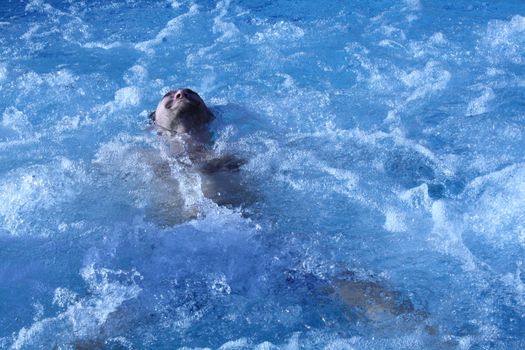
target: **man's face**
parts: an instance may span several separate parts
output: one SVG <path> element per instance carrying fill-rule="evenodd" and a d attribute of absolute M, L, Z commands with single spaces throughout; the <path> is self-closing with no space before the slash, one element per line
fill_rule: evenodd
<path fill-rule="evenodd" d="M 163 128 L 171 131 L 188 132 L 192 129 L 199 128 L 211 120 L 212 115 L 199 95 L 190 89 L 184 88 L 167 92 L 158 105 L 155 112 L 155 123 Z"/>

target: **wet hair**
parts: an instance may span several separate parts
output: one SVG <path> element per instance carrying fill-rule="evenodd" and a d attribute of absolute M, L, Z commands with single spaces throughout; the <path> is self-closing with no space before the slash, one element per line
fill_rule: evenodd
<path fill-rule="evenodd" d="M 153 124 L 155 121 L 156 116 L 155 111 L 153 111 L 148 114 L 149 124 Z"/>

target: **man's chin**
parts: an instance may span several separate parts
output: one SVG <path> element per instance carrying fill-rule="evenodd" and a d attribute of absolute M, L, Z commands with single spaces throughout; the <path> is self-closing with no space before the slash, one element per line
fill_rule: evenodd
<path fill-rule="evenodd" d="M 194 113 L 198 113 L 199 110 L 198 105 L 195 104 L 190 102 L 182 102 L 184 103 L 179 103 L 174 110 L 175 114 L 175 115 L 180 116 Z"/>

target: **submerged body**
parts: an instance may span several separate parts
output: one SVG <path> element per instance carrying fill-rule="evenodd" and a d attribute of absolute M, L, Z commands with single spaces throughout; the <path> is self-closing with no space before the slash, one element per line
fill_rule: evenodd
<path fill-rule="evenodd" d="M 251 200 L 240 176 L 240 168 L 244 161 L 232 155 L 220 155 L 214 151 L 212 138 L 208 125 L 213 119 L 213 115 L 199 95 L 190 89 L 185 88 L 167 92 L 159 103 L 155 111 L 150 117 L 153 121 L 158 134 L 164 138 L 169 148 L 169 157 L 175 160 L 186 169 L 199 175 L 202 194 L 217 204 L 237 207 Z M 164 178 L 170 177 L 169 163 L 157 164 L 158 172 Z"/>
<path fill-rule="evenodd" d="M 213 115 L 198 94 L 189 89 L 180 89 L 167 93 L 161 100 L 152 116 L 157 131 L 168 143 L 170 156 L 182 163 L 191 171 L 198 173 L 200 177 L 202 194 L 219 205 L 240 205 L 248 201 L 247 191 L 240 181 L 239 170 L 244 161 L 231 155 L 225 155 L 219 156 L 213 152 L 211 135 L 207 126 L 209 122 L 213 119 Z M 318 280 L 315 284 L 319 284 L 321 288 L 314 288 L 314 298 L 325 296 L 332 296 L 344 307 L 340 311 L 349 318 L 358 318 L 371 322 L 388 322 L 399 316 L 414 314 L 422 315 L 425 313 L 415 309 L 410 300 L 387 288 L 383 283 L 358 278 L 351 272 L 346 270 L 340 274 L 325 281 Z M 157 166 L 161 178 L 171 178 L 168 163 Z M 293 278 L 287 278 L 288 284 L 286 288 L 303 288 L 297 286 L 297 280 Z M 287 272 L 288 277 L 292 276 Z"/>

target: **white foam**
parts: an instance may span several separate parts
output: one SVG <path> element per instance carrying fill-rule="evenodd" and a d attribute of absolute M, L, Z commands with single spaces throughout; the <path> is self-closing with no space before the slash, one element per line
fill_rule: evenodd
<path fill-rule="evenodd" d="M 65 132 L 69 132 L 78 129 L 82 125 L 92 124 L 93 123 L 85 120 L 81 120 L 80 116 L 67 116 L 67 115 L 58 120 L 57 123 L 53 127 L 48 130 L 55 134 L 59 135 Z"/>
<path fill-rule="evenodd" d="M 388 231 L 397 233 L 406 231 L 407 227 L 405 222 L 406 218 L 404 214 L 398 211 L 393 208 L 388 208 L 385 213 L 385 222 L 383 228 Z"/>
<path fill-rule="evenodd" d="M 519 15 L 515 15 L 509 21 L 493 20 L 488 23 L 487 28 L 481 41 L 481 48 L 486 48 L 490 54 L 488 58 L 493 61 L 499 61 L 503 59 L 507 59 L 515 63 L 520 64 L 524 62 L 525 58 L 523 50 L 523 45 L 525 42 L 525 17 Z"/>
<path fill-rule="evenodd" d="M 36 302 L 38 303 L 34 303 L 33 306 L 35 309 L 35 314 L 33 317 L 33 321 L 36 322 L 43 318 L 44 312 L 44 306 L 40 303 Z"/>
<path fill-rule="evenodd" d="M 57 71 L 49 73 L 41 74 L 31 71 L 19 76 L 16 80 L 16 87 L 19 91 L 20 94 L 29 94 L 33 93 L 38 89 L 46 85 L 52 88 L 61 88 L 59 89 L 51 89 L 48 93 L 54 93 L 61 94 L 60 89 L 72 87 L 78 80 L 78 76 L 75 75 L 70 71 L 66 69 L 62 69 Z"/>
<path fill-rule="evenodd" d="M 79 40 L 84 40 L 90 37 L 89 26 L 84 23 L 81 18 L 72 13 L 65 12 L 51 5 L 40 0 L 32 0 L 27 4 L 25 8 L 27 12 L 39 12 L 48 16 L 49 22 L 48 27 L 37 24 L 32 27 L 24 34 L 23 38 L 29 41 L 35 36 L 41 37 L 51 35 L 49 34 L 61 33 L 64 40 L 80 45 Z M 43 49 L 44 45 L 39 45 L 37 49 Z M 57 24 L 60 26 L 55 26 Z"/>
<path fill-rule="evenodd" d="M 26 11 L 37 11 L 42 10 L 44 6 L 51 6 L 49 5 L 44 3 L 43 0 L 30 0 L 27 4 L 25 8 Z"/>
<path fill-rule="evenodd" d="M 32 132 L 32 126 L 30 122 L 25 114 L 14 107 L 9 107 L 3 112 L 2 117 L 1 125 L 6 128 L 13 130 L 21 136 L 27 135 Z"/>
<path fill-rule="evenodd" d="M 240 338 L 240 339 L 229 341 L 225 343 L 221 346 L 220 345 L 219 350 L 234 350 L 243 348 L 247 348 L 250 344 L 247 338 Z"/>
<path fill-rule="evenodd" d="M 113 173 L 118 169 L 120 172 L 129 174 L 126 176 L 136 176 L 143 180 L 148 181 L 152 179 L 153 175 L 150 170 L 148 164 L 143 160 L 144 155 L 141 154 L 141 148 L 137 147 L 138 144 L 143 143 L 146 139 L 137 137 L 135 138 L 125 135 L 121 135 L 108 143 L 103 144 L 97 152 L 93 161 L 93 163 L 101 167 L 105 171 L 109 173 Z"/>
<path fill-rule="evenodd" d="M 443 55 L 443 48 L 448 42 L 448 41 L 442 32 L 436 32 L 426 40 L 418 41 L 411 41 L 408 45 L 410 54 L 417 58 L 424 57 L 434 57 Z"/>
<path fill-rule="evenodd" d="M 47 166 L 41 165 L 15 169 L 7 174 L 0 183 L 0 219 L 2 219 L 4 229 L 13 235 L 32 234 L 46 236 L 54 233 L 47 225 L 41 227 L 38 220 L 45 220 L 45 211 L 55 207 L 74 198 L 80 185 L 86 181 L 87 176 L 82 167 L 66 158 L 60 158 L 49 162 Z"/>
<path fill-rule="evenodd" d="M 423 70 L 414 70 L 408 74 L 404 73 L 400 76 L 401 81 L 408 87 L 413 89 L 406 100 L 405 104 L 414 100 L 424 98 L 432 93 L 444 90 L 451 78 L 451 74 L 446 70 L 440 67 L 439 63 L 435 61 L 428 61 Z"/>
<path fill-rule="evenodd" d="M 140 42 L 134 45 L 135 49 L 142 51 L 150 55 L 155 54 L 155 47 L 162 43 L 165 38 L 181 32 L 183 31 L 184 23 L 187 19 L 199 13 L 197 5 L 192 5 L 188 12 L 170 20 L 163 29 L 161 29 L 157 35 L 152 39 Z"/>
<path fill-rule="evenodd" d="M 412 11 L 419 11 L 423 8 L 422 7 L 420 0 L 404 0 L 405 5 Z"/>
<path fill-rule="evenodd" d="M 525 220 L 523 214 L 525 211 L 525 179 L 525 165 L 521 164 L 517 164 L 472 180 L 467 186 L 464 194 L 470 198 L 476 199 L 465 215 L 465 220 L 473 230 L 484 235 L 489 240 L 499 245 L 502 241 L 517 242 L 525 246 L 524 234 Z"/>
<path fill-rule="evenodd" d="M 56 316 L 37 321 L 27 328 L 23 327 L 16 335 L 11 349 L 39 348 L 48 346 L 52 344 L 62 345 L 71 344 L 79 340 L 96 340 L 101 333 L 101 329 L 108 318 L 123 302 L 137 297 L 142 289 L 135 283 L 143 277 L 136 271 L 127 272 L 119 270 L 112 270 L 104 268 L 96 268 L 91 264 L 81 269 L 81 275 L 87 285 L 90 292 L 88 296 L 70 304 L 67 309 Z M 58 292 L 63 293 L 63 290 Z"/>
<path fill-rule="evenodd" d="M 60 287 L 55 289 L 53 300 L 53 304 L 55 304 L 62 308 L 69 307 L 67 306 L 73 305 L 78 298 L 78 295 L 74 292 L 71 291 L 66 288 L 60 288 Z"/>
<path fill-rule="evenodd" d="M 44 79 L 38 74 L 34 72 L 28 72 L 17 78 L 16 82 L 17 88 L 20 92 L 27 93 L 33 91 L 38 87 L 44 83 Z"/>
<path fill-rule="evenodd" d="M 201 187 L 201 178 L 198 173 L 190 170 L 176 162 L 172 162 L 167 154 L 169 152 L 164 144 L 150 144 L 158 148 L 143 147 L 148 144 L 148 140 L 142 137 L 131 137 L 122 135 L 114 140 L 103 145 L 97 153 L 93 163 L 106 173 L 118 178 L 130 196 L 129 200 L 137 207 L 147 211 L 147 220 L 159 223 L 163 221 L 173 225 L 184 222 L 196 217 L 200 218 L 212 208 L 217 206 L 203 195 Z M 169 167 L 170 173 L 163 176 L 155 176 L 154 172 L 160 167 Z M 124 176 L 126 181 L 121 181 Z"/>
<path fill-rule="evenodd" d="M 120 89 L 115 92 L 115 97 L 114 102 L 117 107 L 136 106 L 140 104 L 141 98 L 141 93 L 140 89 L 134 86 L 126 87 Z"/>
<path fill-rule="evenodd" d="M 64 69 L 53 73 L 45 74 L 43 78 L 51 87 L 70 86 L 76 82 L 79 79 L 68 70 Z"/>
<path fill-rule="evenodd" d="M 7 77 L 8 72 L 7 65 L 3 63 L 0 62 L 0 83 L 2 83 Z"/>
<path fill-rule="evenodd" d="M 428 193 L 428 186 L 425 182 L 419 186 L 404 191 L 399 194 L 399 198 L 406 203 L 413 209 L 421 209 L 425 210 L 430 211 L 432 207 L 432 200 Z"/>
<path fill-rule="evenodd" d="M 177 0 L 169 0 L 171 7 L 175 9 L 180 8 L 182 5 L 182 3 Z"/>
<path fill-rule="evenodd" d="M 481 95 L 469 102 L 466 113 L 467 116 L 474 116 L 485 113 L 489 110 L 489 104 L 495 97 L 493 90 L 489 87 L 485 87 Z"/>
<path fill-rule="evenodd" d="M 420 18 L 419 13 L 421 11 L 422 7 L 420 0 L 403 0 L 404 6 L 401 11 L 407 13 L 405 17 L 406 21 L 410 23 Z"/>
<path fill-rule="evenodd" d="M 405 46 L 400 43 L 396 41 L 387 39 L 382 39 L 378 44 L 383 47 L 390 47 L 392 48 L 397 47 L 407 50 Z"/>
<path fill-rule="evenodd" d="M 148 72 L 147 68 L 141 65 L 134 65 L 128 70 L 124 76 L 124 80 L 128 85 L 139 84 L 144 82 L 148 77 Z"/>
<path fill-rule="evenodd" d="M 521 270 L 522 262 L 519 262 L 515 273 L 508 273 L 501 277 L 501 281 L 508 287 L 514 290 L 517 300 L 520 305 L 525 306 L 525 284 L 522 279 L 521 276 L 522 271 Z"/>
<path fill-rule="evenodd" d="M 281 42 L 292 41 L 297 40 L 304 37 L 305 33 L 303 29 L 296 25 L 288 22 L 280 21 L 268 27 L 263 31 L 255 33 L 249 41 L 253 44 L 269 43 L 273 45 L 276 42 Z"/>
<path fill-rule="evenodd" d="M 432 203 L 431 212 L 433 222 L 432 233 L 432 239 L 435 242 L 438 249 L 459 259 L 463 262 L 463 266 L 466 271 L 472 271 L 476 270 L 476 265 L 474 256 L 463 243 L 462 234 L 463 230 L 459 222 L 453 222 L 448 216 L 449 211 L 446 203 L 442 200 L 438 200 Z"/>
<path fill-rule="evenodd" d="M 123 45 L 120 41 L 117 41 L 109 43 L 95 42 L 87 42 L 83 44 L 82 43 L 82 47 L 91 49 L 94 48 L 98 48 L 106 50 L 122 47 Z"/>
<path fill-rule="evenodd" d="M 433 44 L 440 45 L 447 43 L 447 41 L 443 33 L 439 32 L 436 32 L 429 38 L 429 42 Z"/>
<path fill-rule="evenodd" d="M 518 15 L 514 15 L 509 22 L 497 20 L 489 22 L 487 30 L 488 31 L 486 39 L 487 42 L 491 43 L 492 46 L 505 45 L 510 45 L 515 35 L 519 35 L 525 32 L 525 17 Z"/>
<path fill-rule="evenodd" d="M 220 295 L 226 295 L 231 294 L 232 289 L 228 283 L 226 276 L 225 276 L 222 272 L 215 277 L 211 283 L 211 288 L 214 293 Z"/>
<path fill-rule="evenodd" d="M 241 37 L 240 31 L 234 23 L 226 21 L 225 18 L 228 12 L 228 10 L 231 0 L 223 0 L 218 2 L 216 8 L 219 11 L 219 15 L 214 18 L 214 23 L 212 29 L 214 33 L 220 33 L 222 34 L 219 38 L 215 39 L 220 42 L 225 42 L 232 41 L 240 37 Z"/>
<path fill-rule="evenodd" d="M 31 40 L 35 35 L 41 27 L 40 24 L 32 24 L 29 28 L 21 37 L 22 39 L 27 40 Z"/>

